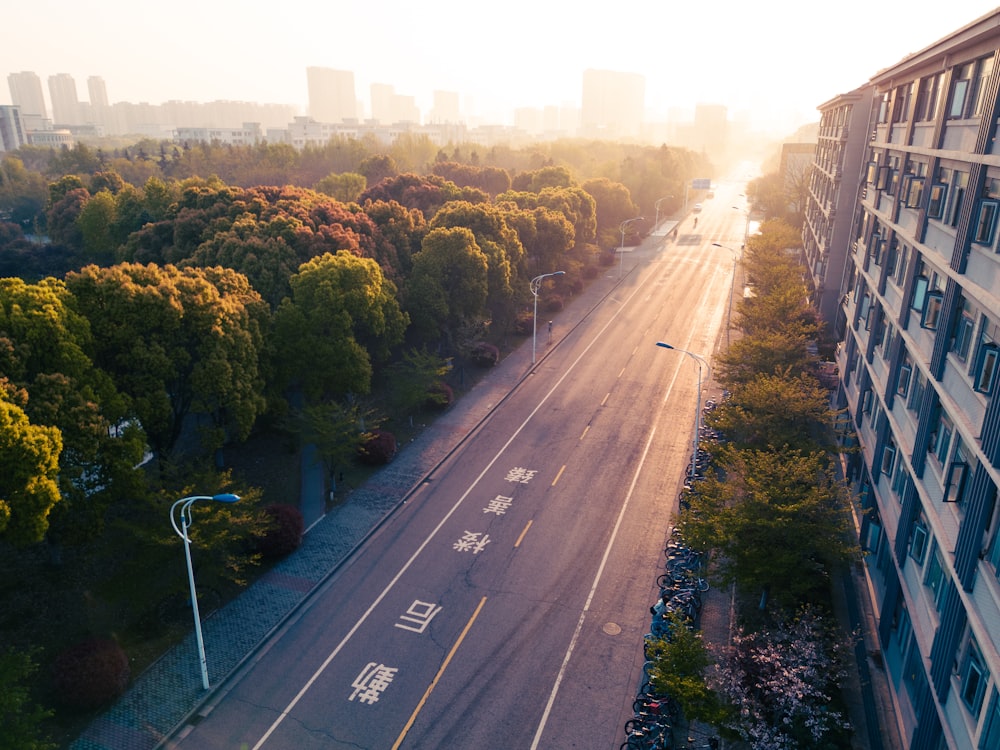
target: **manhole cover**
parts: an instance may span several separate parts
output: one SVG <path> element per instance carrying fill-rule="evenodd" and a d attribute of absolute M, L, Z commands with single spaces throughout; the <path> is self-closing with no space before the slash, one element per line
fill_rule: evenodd
<path fill-rule="evenodd" d="M 622 628 L 617 624 L 612 622 L 608 622 L 603 626 L 603 630 L 606 634 L 613 635 L 617 635 L 622 632 Z"/>

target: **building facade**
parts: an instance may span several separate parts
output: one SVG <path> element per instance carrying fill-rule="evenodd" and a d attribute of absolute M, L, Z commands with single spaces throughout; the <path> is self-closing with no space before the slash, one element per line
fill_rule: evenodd
<path fill-rule="evenodd" d="M 354 121 L 359 120 L 354 76 L 353 72 L 319 67 L 307 67 L 307 81 L 309 116 L 318 122 L 339 123 L 345 120 Z"/>
<path fill-rule="evenodd" d="M 827 334 L 838 340 L 843 338 L 846 323 L 841 302 L 841 287 L 843 282 L 864 155 L 871 129 L 873 86 L 865 85 L 851 92 L 836 97 L 819 106 L 820 120 L 817 144 L 806 177 L 807 200 L 803 218 L 803 263 L 806 268 L 811 300 L 823 319 Z"/>
<path fill-rule="evenodd" d="M 589 69 L 583 72 L 580 131 L 584 137 L 636 138 L 640 136 L 644 119 L 645 93 L 645 78 L 640 74 Z"/>
<path fill-rule="evenodd" d="M 52 118 L 57 127 L 63 127 L 81 124 L 80 105 L 75 80 L 71 75 L 63 73 L 49 76 L 48 82 L 50 101 L 52 105 Z"/>
<path fill-rule="evenodd" d="M 996 499 L 1000 476 L 1000 190 L 1000 145 L 997 141 L 1000 110 L 1000 8 L 880 72 L 869 81 L 874 88 L 874 127 L 870 130 L 850 241 L 844 312 L 847 328 L 837 354 L 842 383 L 838 393 L 848 418 L 843 437 L 858 444 L 848 466 L 860 499 L 860 529 L 877 622 L 879 649 L 894 699 L 903 746 L 919 750 L 945 748 L 1000 749 L 1000 532 Z"/>
<path fill-rule="evenodd" d="M 0 152 L 16 150 L 27 143 L 26 135 L 21 120 L 19 107 L 12 105 L 0 105 Z"/>

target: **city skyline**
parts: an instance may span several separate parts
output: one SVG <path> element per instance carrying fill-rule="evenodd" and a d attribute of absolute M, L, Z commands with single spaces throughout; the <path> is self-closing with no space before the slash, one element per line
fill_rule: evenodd
<path fill-rule="evenodd" d="M 321 67 L 354 72 L 356 95 L 368 115 L 372 83 L 390 85 L 398 95 L 412 96 L 424 118 L 431 109 L 435 90 L 457 93 L 463 118 L 510 124 L 518 107 L 580 106 L 584 72 L 592 68 L 644 76 L 646 116 L 666 120 L 671 110 L 693 111 L 696 103 L 722 104 L 731 114 L 761 129 L 788 129 L 819 120 L 816 108 L 828 99 L 865 83 L 871 74 L 936 41 L 944 29 L 960 29 L 994 8 L 987 0 L 940 6 L 933 15 L 912 12 L 905 0 L 891 0 L 875 5 L 847 0 L 819 18 L 800 11 L 802 3 L 778 0 L 752 5 L 734 0 L 718 0 L 708 13 L 692 5 L 668 8 L 647 0 L 628 0 L 615 6 L 615 22 L 515 0 L 504 5 L 502 12 L 476 13 L 454 0 L 436 0 L 419 6 L 386 0 L 375 14 L 357 7 L 310 6 L 308 14 L 274 15 L 272 5 L 242 3 L 239 14 L 227 3 L 197 4 L 182 0 L 155 21 L 136 26 L 129 5 L 112 0 L 95 9 L 41 0 L 24 7 L 23 27 L 44 29 L 42 36 L 17 35 L 4 45 L 7 68 L 0 75 L 34 70 L 46 85 L 49 77 L 67 73 L 76 80 L 80 101 L 88 100 L 85 83 L 91 76 L 103 78 L 110 102 L 237 101 L 291 105 L 304 115 L 308 112 L 307 67 Z M 0 103 L 12 103 L 6 90 Z"/>

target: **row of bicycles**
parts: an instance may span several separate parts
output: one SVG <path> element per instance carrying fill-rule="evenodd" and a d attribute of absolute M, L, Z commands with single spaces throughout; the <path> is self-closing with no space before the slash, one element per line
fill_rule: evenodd
<path fill-rule="evenodd" d="M 678 528 L 674 526 L 668 536 L 664 549 L 665 565 L 656 580 L 659 596 L 649 610 L 652 618 L 650 631 L 645 637 L 645 656 L 644 679 L 633 704 L 634 717 L 625 723 L 625 739 L 620 750 L 670 750 L 673 746 L 673 728 L 681 718 L 679 706 L 656 682 L 652 669 L 657 644 L 663 640 L 670 641 L 676 627 L 697 628 L 702 606 L 702 594 L 710 588 L 705 573 L 705 561 L 702 554 L 687 544 Z M 701 445 L 719 441 L 722 437 L 710 428 L 700 427 L 698 448 L 692 457 L 692 470 L 679 497 L 680 508 L 689 507 L 691 495 L 697 493 L 699 484 L 710 470 L 711 454 Z M 707 747 L 718 748 L 718 740 L 712 736 Z M 704 407 L 706 413 L 716 407 L 710 400 Z"/>

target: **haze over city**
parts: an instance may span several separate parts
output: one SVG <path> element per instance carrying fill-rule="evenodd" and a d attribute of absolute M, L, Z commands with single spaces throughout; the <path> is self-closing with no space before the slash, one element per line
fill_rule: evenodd
<path fill-rule="evenodd" d="M 29 69 L 45 79 L 66 72 L 76 79 L 81 101 L 87 99 L 86 77 L 103 77 L 110 101 L 141 102 L 239 100 L 293 105 L 307 113 L 306 67 L 319 66 L 354 72 L 357 96 L 366 108 L 371 83 L 391 84 L 399 94 L 414 96 L 422 112 L 429 110 L 434 89 L 458 92 L 463 116 L 507 124 L 515 107 L 579 106 L 582 72 L 589 67 L 644 75 L 646 111 L 652 118 L 665 118 L 671 108 L 692 109 L 696 103 L 721 104 L 759 129 L 785 132 L 817 119 L 816 106 L 863 83 L 875 73 L 994 9 L 991 0 L 936 4 L 933 13 L 919 12 L 906 0 L 872 3 L 849 0 L 821 9 L 795 0 L 719 0 L 710 4 L 631 0 L 592 8 L 514 0 L 501 4 L 472 5 L 454 0 L 415 3 L 387 0 L 370 6 L 357 3 L 313 3 L 287 8 L 264 2 L 199 2 L 179 0 L 152 14 L 122 0 L 110 0 L 95 6 L 38 0 L 20 6 L 17 31 L 4 40 L 2 76 Z M 0 86 L 0 103 L 10 103 L 9 92 Z"/>

